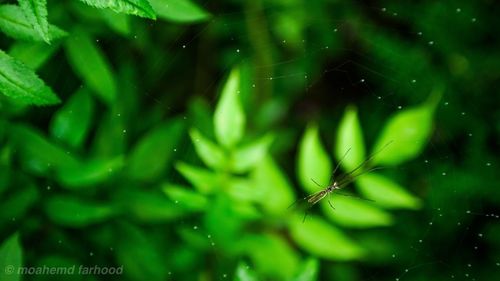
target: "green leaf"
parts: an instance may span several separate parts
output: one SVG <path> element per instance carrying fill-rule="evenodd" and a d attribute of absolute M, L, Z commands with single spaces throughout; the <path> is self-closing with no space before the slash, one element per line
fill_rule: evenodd
<path fill-rule="evenodd" d="M 357 179 L 356 183 L 359 188 L 361 193 L 368 198 L 376 201 L 377 204 L 385 208 L 397 208 L 418 209 L 421 205 L 420 199 L 412 195 L 404 189 L 404 188 L 383 176 L 371 173 L 362 176 Z"/>
<path fill-rule="evenodd" d="M 120 113 L 108 112 L 103 114 L 99 122 L 97 122 L 98 127 L 92 144 L 92 153 L 98 157 L 111 158 L 116 156 L 125 155 L 126 143 L 127 132 L 125 128 L 125 122 L 124 117 L 122 117 Z"/>
<path fill-rule="evenodd" d="M 101 100 L 111 106 L 115 101 L 117 97 L 117 89 L 116 82 L 109 63 L 104 55 L 91 38 L 84 32 L 80 30 L 76 30 L 72 34 L 66 41 L 65 47 L 69 61 L 74 70 L 85 82 L 89 88 L 93 90 Z"/>
<path fill-rule="evenodd" d="M 237 267 L 235 275 L 235 281 L 258 281 L 259 279 L 257 278 L 256 273 L 252 271 L 248 265 L 244 262 L 240 262 Z"/>
<path fill-rule="evenodd" d="M 159 222 L 165 222 L 172 221 L 179 218 L 183 215 L 191 212 L 180 209 L 178 205 L 171 201 L 163 194 L 158 192 L 142 191 L 135 189 L 125 190 L 117 192 L 116 198 L 118 203 L 122 209 L 126 210 L 131 217 L 141 222 L 150 222 L 154 223 Z"/>
<path fill-rule="evenodd" d="M 129 35 L 131 31 L 131 29 L 130 16 L 123 14 L 118 13 L 108 10 L 100 10 L 102 17 L 106 22 L 110 28 L 111 28 L 115 31 L 123 35 Z"/>
<path fill-rule="evenodd" d="M 374 156 L 373 161 L 374 164 L 390 165 L 396 165 L 413 158 L 421 153 L 425 146 L 432 132 L 433 126 L 432 117 L 439 97 L 435 95 L 431 95 L 429 101 L 420 106 L 402 111 L 396 114 L 389 119 L 378 138 L 374 147 L 373 152 L 381 151 Z"/>
<path fill-rule="evenodd" d="M 287 208 L 294 202 L 294 194 L 291 185 L 286 176 L 270 156 L 266 156 L 252 172 L 251 177 L 254 183 L 254 188 L 259 191 L 262 197 L 260 203 L 265 211 L 273 215 L 283 215 L 288 211 Z"/>
<path fill-rule="evenodd" d="M 21 276 L 17 270 L 22 267 L 22 250 L 18 233 L 15 233 L 6 239 L 0 246 L 0 279 L 3 281 L 17 281 L 21 280 Z"/>
<path fill-rule="evenodd" d="M 10 193 L 8 197 L 4 200 L 0 202 L 0 206 L 2 206 L 3 210 L 0 214 L 0 225 L 4 225 L 13 220 L 17 220 L 22 221 L 25 216 L 36 203 L 39 198 L 39 193 L 36 187 L 32 183 L 20 182 L 22 183 L 17 182 L 18 186 L 14 192 Z"/>
<path fill-rule="evenodd" d="M 306 130 L 299 145 L 298 160 L 298 168 L 297 166 L 298 178 L 303 188 L 310 193 L 315 192 L 322 188 L 315 184 L 318 183 L 323 186 L 327 186 L 329 184 L 329 180 L 333 171 L 331 162 L 326 151 L 321 143 L 317 125 L 309 125 Z"/>
<path fill-rule="evenodd" d="M 330 199 L 335 209 L 334 211 L 325 199 L 321 202 L 321 206 L 325 214 L 333 221 L 343 226 L 357 228 L 367 228 L 381 226 L 389 226 L 392 222 L 392 217 L 387 213 L 374 206 L 374 203 L 368 202 L 364 202 L 356 198 L 351 198 L 333 194 L 334 198 Z"/>
<path fill-rule="evenodd" d="M 156 15 L 148 0 L 80 0 L 90 6 L 102 9 L 104 8 L 108 8 L 116 12 L 130 14 L 152 19 L 156 19 Z"/>
<path fill-rule="evenodd" d="M 60 44 L 55 44 L 49 45 L 44 43 L 30 42 L 18 41 L 11 45 L 8 53 L 14 58 L 20 60 L 27 66 L 34 70 L 40 68 L 47 60 L 51 58 L 54 53 L 60 48 Z"/>
<path fill-rule="evenodd" d="M 201 193 L 211 193 L 215 191 L 219 188 L 221 180 L 218 175 L 208 170 L 193 166 L 181 162 L 176 165 L 176 169 Z"/>
<path fill-rule="evenodd" d="M 65 103 L 63 107 L 56 112 L 50 124 L 50 133 L 56 138 L 74 147 L 80 148 L 89 132 L 94 110 L 94 103 L 90 95 L 89 91 L 83 88 L 78 91 Z"/>
<path fill-rule="evenodd" d="M 22 10 L 19 6 L 11 5 L 0 5 L 0 29 L 7 35 L 15 39 L 39 42 L 46 42 L 45 38 L 41 36 L 39 32 L 35 31 L 31 25 L 26 18 Z M 52 40 L 58 39 L 66 36 L 68 34 L 56 26 L 49 24 L 48 31 L 49 38 Z"/>
<path fill-rule="evenodd" d="M 211 168 L 215 170 L 225 170 L 228 165 L 228 158 L 223 150 L 215 144 L 205 137 L 196 129 L 191 129 L 190 134 L 191 139 L 194 145 L 197 154 L 206 165 Z"/>
<path fill-rule="evenodd" d="M 78 228 L 87 226 L 93 224 L 102 222 L 115 215 L 116 211 L 112 207 L 112 206 L 94 202 L 88 202 L 76 197 L 64 195 L 56 195 L 45 200 L 47 200 L 44 207 L 46 213 L 50 219 L 59 225 Z"/>
<path fill-rule="evenodd" d="M 240 238 L 238 243 L 247 256 L 249 256 L 256 270 L 266 276 L 270 276 L 265 280 L 289 280 L 293 275 L 299 264 L 299 260 L 296 252 L 291 247 L 287 240 L 282 236 L 275 234 L 262 233 L 259 235 L 248 235 Z"/>
<path fill-rule="evenodd" d="M 299 246 L 311 254 L 323 258 L 331 260 L 351 260 L 361 258 L 364 254 L 364 250 L 344 234 L 341 231 L 325 221 L 313 216 L 308 216 L 306 221 L 303 222 L 302 216 L 295 216 L 291 221 L 289 227 L 292 238 Z"/>
<path fill-rule="evenodd" d="M 64 187 L 71 188 L 76 188 L 85 187 L 98 184 L 106 181 L 124 166 L 124 158 L 120 156 L 112 159 L 95 159 L 59 170 L 58 177 L 59 182 L 61 182 Z"/>
<path fill-rule="evenodd" d="M 343 158 L 341 165 L 347 172 L 354 169 L 364 161 L 365 157 L 365 147 L 363 139 L 362 131 L 358 117 L 356 108 L 350 105 L 346 110 L 340 124 L 337 134 L 336 144 L 334 149 L 336 158 L 340 161 Z"/>
<path fill-rule="evenodd" d="M 266 155 L 271 144 L 274 138 L 275 137 L 269 134 L 255 141 L 238 148 L 233 152 L 232 159 L 232 171 L 238 173 L 243 173 L 255 168 L 262 160 Z"/>
<path fill-rule="evenodd" d="M 11 57 L 0 50 L 0 91 L 6 96 L 11 99 L 25 104 L 44 105 L 52 105 L 60 102 L 59 98 L 52 91 L 31 69 L 18 60 Z"/>
<path fill-rule="evenodd" d="M 189 189 L 189 188 L 177 185 L 171 184 L 163 184 L 162 189 L 167 196 L 175 203 L 180 205 L 184 208 L 189 210 L 198 211 L 204 210 L 208 205 L 208 201 L 206 197 Z"/>
<path fill-rule="evenodd" d="M 316 281 L 318 278 L 319 267 L 319 263 L 317 259 L 309 258 L 303 263 L 303 264 L 299 270 L 299 274 L 294 278 L 293 277 L 293 281 Z"/>
<path fill-rule="evenodd" d="M 212 16 L 200 7 L 189 0 L 149 0 L 151 4 L 156 12 L 159 18 L 176 22 L 182 23 L 186 23 L 197 22 L 206 20 Z"/>
<path fill-rule="evenodd" d="M 245 121 L 245 117 L 242 106 L 241 107 L 239 96 L 239 69 L 233 69 L 223 88 L 221 96 L 214 114 L 214 122 L 215 134 L 218 142 L 228 148 L 231 148 L 240 141 L 244 133 Z"/>
<path fill-rule="evenodd" d="M 44 174 L 53 169 L 57 170 L 77 165 L 78 161 L 71 154 L 49 141 L 39 132 L 29 127 L 19 125 L 11 128 L 11 136 L 13 143 L 22 156 L 22 161 L 33 171 Z"/>
<path fill-rule="evenodd" d="M 181 140 L 185 129 L 183 120 L 176 118 L 153 129 L 144 136 L 133 149 L 128 161 L 128 174 L 131 178 L 139 180 L 148 181 L 160 177 L 176 154 L 176 147 Z"/>
<path fill-rule="evenodd" d="M 42 38 L 48 43 L 50 44 L 49 25 L 47 18 L 48 13 L 47 10 L 47 0 L 18 0 L 20 6 L 27 20 L 31 25 L 35 31 L 39 33 Z"/>

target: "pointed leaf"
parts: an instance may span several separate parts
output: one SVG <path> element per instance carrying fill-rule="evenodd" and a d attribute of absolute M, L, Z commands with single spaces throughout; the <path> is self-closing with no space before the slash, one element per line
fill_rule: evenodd
<path fill-rule="evenodd" d="M 364 254 L 364 250 L 339 230 L 332 225 L 314 216 L 308 216 L 306 221 L 303 222 L 302 216 L 295 216 L 291 221 L 289 227 L 293 240 L 302 248 L 311 254 L 320 257 L 331 260 L 351 260 L 361 258 Z"/>
<path fill-rule="evenodd" d="M 399 112 L 389 119 L 382 131 L 374 147 L 373 151 L 382 151 L 376 154 L 373 160 L 373 164 L 396 165 L 413 158 L 421 153 L 430 137 L 433 125 L 432 119 L 438 98 L 435 94 L 427 102 L 420 106 Z M 382 150 L 389 142 L 390 144 Z"/>
<path fill-rule="evenodd" d="M 66 41 L 65 49 L 69 60 L 75 72 L 83 79 L 90 89 L 92 89 L 102 101 L 110 105 L 114 103 L 117 97 L 117 89 L 116 82 L 109 63 L 104 55 L 91 38 L 85 33 L 77 29 Z"/>
<path fill-rule="evenodd" d="M 116 12 L 130 14 L 152 19 L 156 19 L 155 12 L 148 1 L 149 0 L 80 0 L 88 5 L 98 8 L 108 8 Z"/>
<path fill-rule="evenodd" d="M 169 166 L 169 164 L 176 154 L 176 148 L 182 138 L 185 129 L 183 120 L 176 118 L 153 129 L 144 136 L 132 150 L 128 163 L 128 174 L 131 178 L 145 181 L 152 180 L 162 175 L 162 174 Z"/>
<path fill-rule="evenodd" d="M 149 0 L 151 3 L 159 18 L 176 22 L 182 23 L 186 23 L 197 22 L 206 20 L 212 16 L 190 0 Z"/>
<path fill-rule="evenodd" d="M 11 5 L 0 5 L 0 29 L 7 35 L 15 39 L 31 41 L 42 42 L 46 42 L 45 38 L 41 36 L 39 32 L 35 31 L 31 25 L 26 18 L 22 10 L 19 6 Z M 56 26 L 49 24 L 48 31 L 49 38 L 53 40 L 61 38 L 67 35 L 67 33 Z"/>
<path fill-rule="evenodd" d="M 176 165 L 176 169 L 201 193 L 211 193 L 215 191 L 219 188 L 220 183 L 220 179 L 218 175 L 208 170 L 197 167 L 180 162 Z"/>
<path fill-rule="evenodd" d="M 163 184 L 162 189 L 167 196 L 174 202 L 177 203 L 187 209 L 195 211 L 200 211 L 205 209 L 208 205 L 208 201 L 206 197 L 186 187 L 170 184 Z"/>
<path fill-rule="evenodd" d="M 241 173 L 246 172 L 256 167 L 266 155 L 271 144 L 274 138 L 272 135 L 267 135 L 253 142 L 240 147 L 235 150 L 232 156 L 232 171 L 237 173 Z"/>
<path fill-rule="evenodd" d="M 197 154 L 206 165 L 211 168 L 215 170 L 223 170 L 227 169 L 228 165 L 228 158 L 225 154 L 223 150 L 204 136 L 196 129 L 191 129 L 190 134 L 191 139 L 194 145 Z"/>
<path fill-rule="evenodd" d="M 64 195 L 57 195 L 59 196 L 50 197 L 46 202 L 44 209 L 50 219 L 59 225 L 71 227 L 84 227 L 96 223 L 102 222 L 108 219 L 114 215 L 115 211 L 111 206 L 93 202 L 88 202 L 76 197 Z"/>
<path fill-rule="evenodd" d="M 43 65 L 46 61 L 50 59 L 55 52 L 60 48 L 60 44 L 54 44 L 50 45 L 43 43 L 34 42 L 16 41 L 10 48 L 8 53 L 13 57 L 21 61 L 29 67 L 34 70 L 36 70 Z"/>
<path fill-rule="evenodd" d="M 240 103 L 239 92 L 239 70 L 235 69 L 231 73 L 225 84 L 216 109 L 214 115 L 214 120 L 215 134 L 218 142 L 228 148 L 230 148 L 240 141 L 244 134 L 245 120 L 243 109 Z"/>
<path fill-rule="evenodd" d="M 404 188 L 383 176 L 372 173 L 361 176 L 357 179 L 356 183 L 359 188 L 361 193 L 368 198 L 375 200 L 378 205 L 385 208 L 399 208 L 418 209 L 421 205 L 420 199 L 409 193 Z"/>
<path fill-rule="evenodd" d="M 0 246 L 0 280 L 5 281 L 17 281 L 21 280 L 21 276 L 17 270 L 22 267 L 22 250 L 19 239 L 19 234 L 15 233 L 6 239 Z"/>
<path fill-rule="evenodd" d="M 334 151 L 336 159 L 339 161 L 345 156 L 341 164 L 345 171 L 353 170 L 365 160 L 365 148 L 363 138 L 362 131 L 358 117 L 356 108 L 350 105 L 346 110 L 338 128 L 337 137 Z"/>
<path fill-rule="evenodd" d="M 18 0 L 20 6 L 27 20 L 31 25 L 35 31 L 39 33 L 42 38 L 49 44 L 51 39 L 49 33 L 49 24 L 47 18 L 48 13 L 47 10 L 47 0 Z"/>
<path fill-rule="evenodd" d="M 319 264 L 318 259 L 308 258 L 304 263 L 299 270 L 299 274 L 292 280 L 294 281 L 314 281 L 318 280 Z"/>
<path fill-rule="evenodd" d="M 21 103 L 39 105 L 50 105 L 60 103 L 59 99 L 47 85 L 36 75 L 34 71 L 29 68 L 21 62 L 11 57 L 2 51 L 0 49 L 0 92 L 6 96 Z"/>
<path fill-rule="evenodd" d="M 288 212 L 287 208 L 294 202 L 294 195 L 292 187 L 289 181 L 284 173 L 270 156 L 266 156 L 252 172 L 251 177 L 254 182 L 254 188 L 258 190 L 262 197 L 260 201 L 262 208 L 272 215 L 280 215 Z"/>
<path fill-rule="evenodd" d="M 111 159 L 98 159 L 92 160 L 59 170 L 58 177 L 59 182 L 65 187 L 70 188 L 76 188 L 85 187 L 98 184 L 106 181 L 124 166 L 124 160 L 122 156 Z"/>
<path fill-rule="evenodd" d="M 256 273 L 252 270 L 250 268 L 245 262 L 240 262 L 238 265 L 235 276 L 235 281 L 256 281 L 260 280 L 256 277 Z"/>
<path fill-rule="evenodd" d="M 311 193 L 319 190 L 322 186 L 326 187 L 333 171 L 331 162 L 326 151 L 321 143 L 317 125 L 309 125 L 306 130 L 299 145 L 298 168 L 297 167 L 298 177 L 301 185 L 306 191 Z M 321 186 L 316 185 L 317 182 Z"/>
<path fill-rule="evenodd" d="M 68 144 L 73 147 L 81 147 L 90 129 L 94 108 L 94 104 L 89 91 L 83 88 L 75 93 L 64 105 L 63 107 L 56 112 L 50 125 L 50 133 L 56 138 Z"/>
<path fill-rule="evenodd" d="M 321 206 L 325 214 L 333 221 L 343 226 L 357 228 L 365 228 L 381 226 L 389 226 L 392 222 L 392 218 L 390 214 L 377 208 L 373 202 L 364 202 L 359 199 L 346 197 L 334 194 L 331 202 L 335 208 L 333 211 L 327 201 L 322 202 Z"/>
<path fill-rule="evenodd" d="M 135 189 L 125 190 L 117 193 L 116 198 L 122 209 L 127 210 L 131 217 L 142 222 L 166 222 L 174 220 L 189 212 L 189 211 L 181 209 L 178 205 L 171 201 L 162 194 L 158 192 L 147 191 L 142 191 Z"/>

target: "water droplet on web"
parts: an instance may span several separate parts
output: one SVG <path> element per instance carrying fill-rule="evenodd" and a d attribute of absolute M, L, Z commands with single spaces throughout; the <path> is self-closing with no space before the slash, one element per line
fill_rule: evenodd
<path fill-rule="evenodd" d="M 422 36 L 423 33 L 422 32 L 418 32 L 417 35 Z"/>
<path fill-rule="evenodd" d="M 456 10 L 457 13 L 460 13 L 461 11 L 460 7 L 459 9 L 458 7 Z"/>
<path fill-rule="evenodd" d="M 466 113 L 465 112 L 461 112 L 461 114 L 463 117 Z"/>
<path fill-rule="evenodd" d="M 363 83 L 365 82 L 365 79 L 361 79 L 360 82 Z"/>
<path fill-rule="evenodd" d="M 428 163 L 430 162 L 426 159 L 425 161 L 424 159 L 424 163 Z"/>
<path fill-rule="evenodd" d="M 406 269 L 405 268 L 405 272 L 408 272 L 410 270 Z"/>
<path fill-rule="evenodd" d="M 227 278 L 227 274 L 223 274 L 223 278 Z"/>
<path fill-rule="evenodd" d="M 467 210 L 466 213 L 469 214 L 472 212 L 469 210 Z"/>
<path fill-rule="evenodd" d="M 400 105 L 396 108 L 401 109 L 402 109 L 402 106 Z"/>
<path fill-rule="evenodd" d="M 181 47 L 185 49 L 186 47 L 186 45 L 184 45 Z"/>
<path fill-rule="evenodd" d="M 210 240 L 211 236 L 210 233 L 209 235 L 208 233 L 207 238 L 209 238 Z"/>
<path fill-rule="evenodd" d="M 377 99 L 379 99 L 379 100 L 383 98 L 380 96 L 378 96 Z"/>
<path fill-rule="evenodd" d="M 445 106 L 449 105 L 449 102 L 445 102 L 444 104 Z"/>
<path fill-rule="evenodd" d="M 433 45 L 434 43 L 434 41 L 429 41 L 428 43 L 429 45 Z"/>
<path fill-rule="evenodd" d="M 476 18 L 472 18 L 471 20 L 472 22 L 476 22 L 478 20 Z"/>
<path fill-rule="evenodd" d="M 446 176 L 446 172 L 442 172 L 442 176 Z"/>
<path fill-rule="evenodd" d="M 175 148 L 172 150 L 175 152 L 178 150 Z"/>
<path fill-rule="evenodd" d="M 121 114 L 119 113 L 118 112 L 117 117 L 121 117 Z"/>
<path fill-rule="evenodd" d="M 497 261 L 496 266 L 500 266 L 500 262 L 499 264 Z"/>
<path fill-rule="evenodd" d="M 236 52 L 239 53 L 240 51 L 240 49 L 237 49 Z"/>
<path fill-rule="evenodd" d="M 193 226 L 193 229 L 196 230 L 198 229 L 198 226 Z"/>
<path fill-rule="evenodd" d="M 334 32 L 337 32 L 339 30 L 336 28 L 335 27 Z"/>
<path fill-rule="evenodd" d="M 175 200 L 174 203 L 177 204 L 180 202 L 177 200 Z"/>
<path fill-rule="evenodd" d="M 92 252 L 90 252 L 89 255 L 92 256 L 95 254 Z"/>
<path fill-rule="evenodd" d="M 108 248 L 111 250 L 109 251 L 114 251 L 114 248 L 112 247 Z"/>
<path fill-rule="evenodd" d="M 14 217 L 13 216 L 12 221 L 16 221 L 16 218 Z"/>
<path fill-rule="evenodd" d="M 487 166 L 491 166 L 491 163 L 487 162 L 486 165 Z"/>
<path fill-rule="evenodd" d="M 382 12 L 386 12 L 388 10 L 384 7 L 382 8 L 381 9 Z"/>
<path fill-rule="evenodd" d="M 422 243 L 424 241 L 421 239 L 420 238 L 419 243 Z"/>
<path fill-rule="evenodd" d="M 397 256 L 394 254 L 393 253 L 392 258 L 395 258 Z"/>
<path fill-rule="evenodd" d="M 393 12 L 393 16 L 397 16 L 399 14 L 395 12 L 394 14 Z"/>
<path fill-rule="evenodd" d="M 252 87 L 255 88 L 257 86 L 254 84 L 252 84 Z"/>
<path fill-rule="evenodd" d="M 416 83 L 416 80 L 414 79 L 410 82 L 415 83 Z"/>
<path fill-rule="evenodd" d="M 468 267 L 472 267 L 472 265 L 471 264 L 467 264 Z"/>
<path fill-rule="evenodd" d="M 63 242 L 60 240 L 58 240 L 58 243 L 61 244 Z"/>
<path fill-rule="evenodd" d="M 462 222 L 457 222 L 457 226 L 458 224 L 460 227 L 461 223 Z"/>
<path fill-rule="evenodd" d="M 475 246 L 474 249 L 477 250 L 478 248 L 478 246 Z"/>
<path fill-rule="evenodd" d="M 429 222 L 429 225 L 433 225 L 433 222 Z"/>
<path fill-rule="evenodd" d="M 483 237 L 483 234 L 481 233 L 478 234 L 479 237 Z"/>
<path fill-rule="evenodd" d="M 215 246 L 215 243 L 213 242 L 212 241 L 211 246 Z"/>
<path fill-rule="evenodd" d="M 169 271 L 168 274 L 169 275 L 171 275 L 173 273 Z"/>
<path fill-rule="evenodd" d="M 468 137 L 472 137 L 472 133 L 467 134 L 470 136 Z"/>
<path fill-rule="evenodd" d="M 123 133 L 126 133 L 127 132 L 125 128 L 123 131 Z"/>
<path fill-rule="evenodd" d="M 51 186 L 49 186 L 51 185 L 47 186 L 47 190 L 51 190 Z"/>

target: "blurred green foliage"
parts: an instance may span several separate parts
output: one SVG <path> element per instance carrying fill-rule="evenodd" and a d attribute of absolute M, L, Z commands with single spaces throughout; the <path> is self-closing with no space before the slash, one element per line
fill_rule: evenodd
<path fill-rule="evenodd" d="M 417 2 L 377 1 L 223 1 L 215 3 L 190 0 L 19 0 L 0 3 L 0 280 L 293 280 L 297 281 L 389 279 L 393 280 L 494 279 L 498 274 L 500 243 L 496 221 L 499 200 L 496 176 L 500 133 L 497 86 L 500 78 L 500 55 L 494 27 L 499 25 L 498 6 L 490 1 Z M 349 182 L 343 193 L 329 195 L 304 214 L 301 198 L 327 187 L 332 181 Z M 22 269 L 69 268 L 76 266 L 76 274 L 22 274 Z M 119 274 L 77 274 L 80 266 L 123 269 Z"/>

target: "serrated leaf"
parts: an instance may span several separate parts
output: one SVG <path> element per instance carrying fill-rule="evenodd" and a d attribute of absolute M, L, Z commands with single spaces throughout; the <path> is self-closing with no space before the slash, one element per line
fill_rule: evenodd
<path fill-rule="evenodd" d="M 149 0 L 151 4 L 156 12 L 159 18 L 171 21 L 182 23 L 189 23 L 202 21 L 206 20 L 212 16 L 207 12 L 189 0 Z"/>
<path fill-rule="evenodd" d="M 21 62 L 11 57 L 2 51 L 0 49 L 0 91 L 6 96 L 11 99 L 24 104 L 45 105 L 52 105 L 60 102 L 59 98 L 54 94 L 50 87 L 46 86 L 42 80 L 35 74 L 35 72 Z"/>
<path fill-rule="evenodd" d="M 218 175 L 208 170 L 180 162 L 180 163 L 176 164 L 176 168 L 183 176 L 185 178 L 201 193 L 212 193 L 218 189 L 221 181 Z"/>
<path fill-rule="evenodd" d="M 34 70 L 36 70 L 44 64 L 47 60 L 51 58 L 54 53 L 60 48 L 60 44 L 55 44 L 49 45 L 44 43 L 32 42 L 18 41 L 12 44 L 8 52 L 10 56 L 21 61 L 27 66 Z"/>
<path fill-rule="evenodd" d="M 35 31 L 32 26 L 28 23 L 24 13 L 19 6 L 11 5 L 0 5 L 0 29 L 7 35 L 15 39 L 39 42 L 46 42 L 45 38 L 41 36 L 39 32 Z M 56 26 L 49 24 L 48 31 L 49 38 L 52 40 L 59 39 L 66 36 L 68 34 L 63 30 Z"/>
<path fill-rule="evenodd" d="M 433 124 L 432 119 L 438 97 L 436 96 L 431 96 L 430 100 L 422 105 L 417 107 L 401 111 L 390 118 L 385 125 L 376 142 L 373 151 L 381 151 L 374 156 L 373 161 L 374 164 L 390 165 L 396 165 L 413 158 L 422 152 L 432 132 Z"/>
<path fill-rule="evenodd" d="M 95 159 L 84 162 L 68 167 L 59 170 L 58 177 L 58 181 L 65 187 L 72 189 L 95 185 L 103 182 L 110 178 L 124 166 L 124 158 L 120 156 L 112 159 Z"/>
<path fill-rule="evenodd" d="M 7 238 L 0 246 L 0 279 L 3 281 L 17 281 L 21 280 L 21 276 L 17 270 L 22 267 L 22 250 L 18 233 L 15 233 Z"/>
<path fill-rule="evenodd" d="M 224 86 L 214 114 L 214 125 L 216 137 L 219 143 L 230 149 L 242 139 L 244 133 L 245 119 L 243 109 L 240 103 L 239 92 L 239 69 L 234 69 L 229 76 Z"/>
<path fill-rule="evenodd" d="M 20 6 L 27 20 L 31 25 L 35 31 L 39 33 L 42 38 L 48 43 L 50 44 L 49 25 L 47 18 L 48 13 L 47 10 L 47 0 L 18 0 Z"/>
<path fill-rule="evenodd" d="M 288 211 L 287 209 L 294 200 L 294 195 L 292 187 L 286 176 L 275 162 L 270 156 L 266 156 L 252 172 L 251 177 L 254 182 L 254 188 L 258 190 L 262 196 L 260 203 L 265 211 L 273 215 L 281 215 Z"/>
<path fill-rule="evenodd" d="M 78 91 L 67 101 L 63 107 L 56 112 L 50 124 L 50 131 L 53 136 L 73 147 L 81 147 L 89 131 L 94 111 L 94 103 L 90 95 L 89 91 L 83 88 Z"/>
<path fill-rule="evenodd" d="M 48 217 L 54 222 L 62 226 L 75 227 L 84 227 L 93 224 L 102 222 L 113 216 L 116 212 L 112 207 L 112 206 L 94 202 L 88 202 L 76 197 L 64 195 L 59 195 L 48 198 L 45 204 L 44 209 Z"/>
<path fill-rule="evenodd" d="M 372 173 L 361 176 L 357 179 L 356 184 L 359 188 L 361 193 L 368 198 L 375 200 L 378 205 L 385 208 L 397 208 L 418 209 L 421 205 L 420 199 L 411 194 L 398 184 L 383 176 Z"/>
<path fill-rule="evenodd" d="M 117 97 L 117 88 L 116 83 L 110 64 L 102 52 L 90 37 L 84 31 L 76 30 L 66 41 L 65 47 L 68 59 L 75 72 L 82 78 L 91 90 L 98 95 L 96 96 L 110 106 L 114 103 Z"/>
<path fill-rule="evenodd" d="M 156 19 L 156 15 L 148 0 L 80 0 L 88 5 L 98 8 L 108 8 L 116 12 L 130 14 L 152 19 Z"/>
<path fill-rule="evenodd" d="M 134 179 L 147 181 L 148 180 L 152 180 L 160 176 L 167 168 L 172 159 L 176 154 L 176 147 L 182 138 L 184 130 L 184 121 L 178 118 L 175 118 L 168 122 L 160 125 L 149 132 L 136 144 L 132 151 L 128 161 L 128 175 Z"/>
<path fill-rule="evenodd" d="M 308 192 L 312 193 L 322 189 L 316 183 L 326 187 L 333 171 L 331 162 L 326 151 L 321 143 L 321 142 L 317 125 L 308 125 L 299 145 L 298 160 L 298 165 L 297 170 L 298 174 L 298 178 L 302 187 Z"/>
<path fill-rule="evenodd" d="M 223 149 L 219 147 L 204 136 L 196 129 L 190 129 L 190 136 L 198 156 L 199 156 L 204 163 L 209 167 L 215 170 L 223 170 L 227 169 L 229 163 L 228 158 L 225 153 Z"/>
<path fill-rule="evenodd" d="M 381 226 L 389 226 L 392 222 L 392 218 L 390 214 L 377 208 L 375 204 L 371 202 L 364 202 L 359 199 L 345 197 L 341 195 L 337 195 L 333 194 L 333 198 L 329 199 L 335 208 L 333 211 L 327 201 L 321 202 L 321 206 L 324 213 L 333 221 L 343 226 L 357 228 L 367 228 Z"/>
<path fill-rule="evenodd" d="M 250 143 L 236 149 L 234 151 L 232 155 L 232 171 L 237 173 L 241 173 L 246 172 L 256 167 L 262 160 L 266 155 L 271 144 L 274 138 L 272 135 L 267 135 L 263 137 Z"/>
<path fill-rule="evenodd" d="M 332 225 L 321 219 L 313 216 L 308 216 L 306 221 L 303 222 L 302 216 L 295 216 L 291 221 L 289 227 L 292 238 L 299 246 L 311 254 L 320 257 L 330 260 L 352 260 L 360 258 L 364 255 L 364 250 L 339 230 Z"/>
<path fill-rule="evenodd" d="M 339 161 L 343 158 L 341 165 L 346 172 L 354 169 L 364 161 L 365 157 L 365 147 L 363 139 L 362 131 L 358 117 L 356 108 L 350 105 L 346 110 L 338 128 L 336 141 L 334 150 L 336 159 Z"/>
<path fill-rule="evenodd" d="M 293 281 L 316 281 L 318 277 L 319 267 L 319 263 L 318 259 L 308 258 L 303 264 L 299 270 L 299 272 L 297 276 L 293 278 Z"/>

